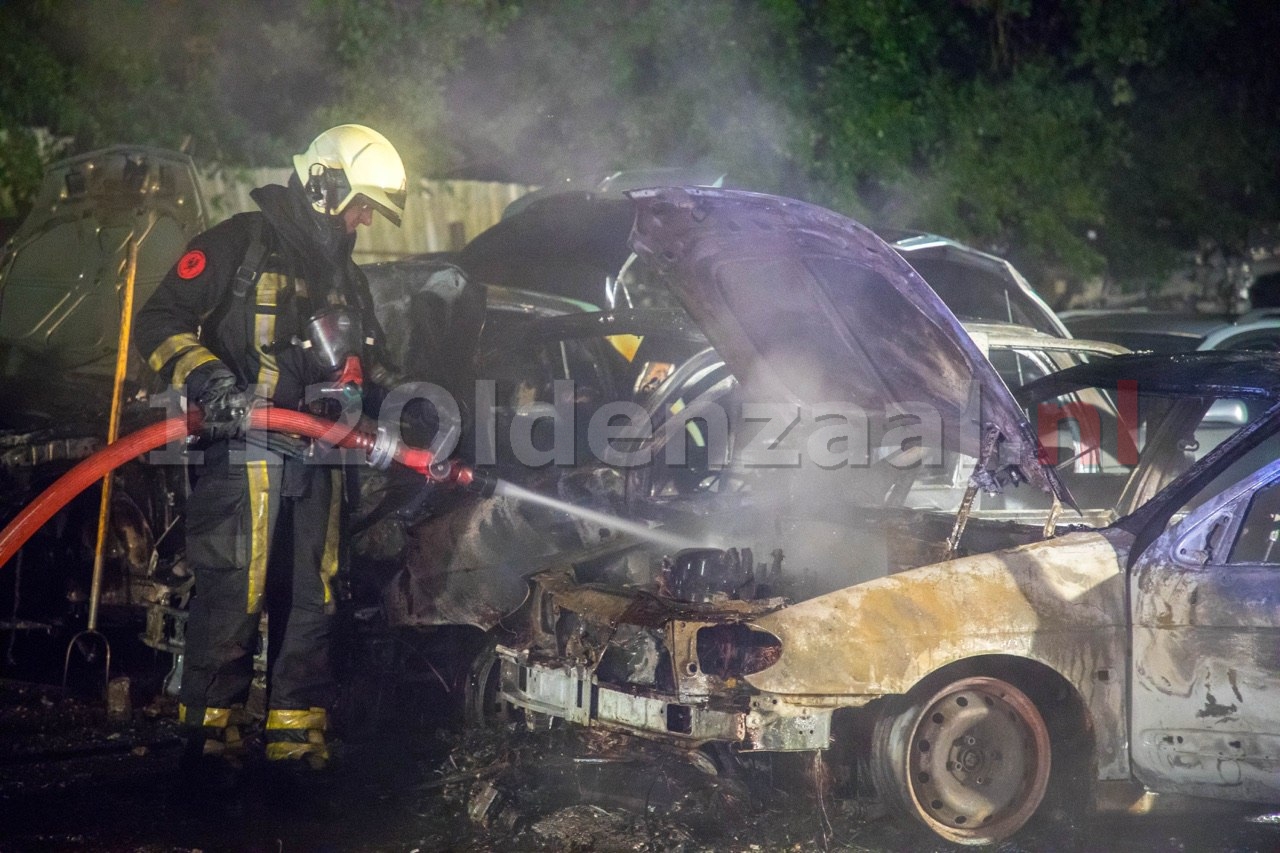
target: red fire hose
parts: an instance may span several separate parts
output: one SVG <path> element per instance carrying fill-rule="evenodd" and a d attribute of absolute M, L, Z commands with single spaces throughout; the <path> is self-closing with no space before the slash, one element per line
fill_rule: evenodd
<path fill-rule="evenodd" d="M 21 511 L 0 533 L 0 566 L 5 565 L 37 530 L 80 493 L 119 466 L 147 452 L 187 436 L 190 430 L 186 418 L 176 417 L 139 430 L 110 444 L 84 459 L 56 481 Z M 294 434 L 325 441 L 333 445 L 372 452 L 379 443 L 379 437 L 329 420 L 290 410 L 263 407 L 253 409 L 250 416 L 250 429 Z M 470 468 L 446 461 L 443 470 L 432 464 L 436 461 L 431 450 L 415 448 L 397 442 L 386 449 L 395 461 L 434 480 L 452 482 L 464 487 L 483 487 L 484 479 Z"/>

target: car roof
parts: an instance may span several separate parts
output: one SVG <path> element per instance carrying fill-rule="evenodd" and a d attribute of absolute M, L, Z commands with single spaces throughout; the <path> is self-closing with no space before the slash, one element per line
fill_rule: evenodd
<path fill-rule="evenodd" d="M 1062 338 L 1025 325 L 1009 323 L 979 322 L 962 320 L 961 324 L 971 336 L 984 335 L 990 346 L 1047 349 L 1114 356 L 1128 354 L 1132 351 L 1116 343 L 1078 338 Z"/>
<path fill-rule="evenodd" d="M 1208 334 L 1230 322 L 1230 316 L 1173 311 L 1151 311 L 1143 310 L 1097 310 L 1064 312 L 1061 316 L 1062 321 L 1074 336 L 1109 341 L 1123 345 L 1133 350 L 1147 350 L 1159 353 L 1170 353 L 1194 350 Z"/>
<path fill-rule="evenodd" d="M 1199 350 L 1236 350 L 1243 349 L 1269 351 L 1280 350 L 1280 316 L 1224 326 L 1206 336 L 1198 345 Z"/>
<path fill-rule="evenodd" d="M 1164 330 L 1187 333 L 1206 332 L 1231 320 L 1231 316 L 1226 314 L 1211 314 L 1187 311 L 1137 309 L 1088 309 L 1064 311 L 1059 316 L 1069 328 Z"/>
<path fill-rule="evenodd" d="M 1017 390 L 1016 396 L 1025 402 L 1043 400 L 1086 387 L 1118 387 L 1118 382 L 1135 382 L 1139 393 L 1173 397 L 1242 398 L 1280 400 L 1280 354 L 1251 351 L 1204 351 L 1187 353 L 1123 355 L 1079 365 L 1035 380 Z"/>

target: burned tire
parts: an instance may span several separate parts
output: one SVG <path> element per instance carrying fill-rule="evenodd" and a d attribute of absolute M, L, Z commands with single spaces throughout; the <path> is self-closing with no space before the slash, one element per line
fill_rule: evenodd
<path fill-rule="evenodd" d="M 876 787 L 889 806 L 918 819 L 940 837 L 959 844 L 978 845 L 999 842 L 1012 836 L 1031 818 L 1045 798 L 1051 767 L 1051 743 L 1048 729 L 1036 705 L 1018 688 L 993 677 L 970 677 L 954 681 L 928 697 L 909 701 L 905 709 L 883 713 L 876 723 L 872 739 L 871 767 Z"/>
<path fill-rule="evenodd" d="M 468 678 L 465 695 L 464 720 L 469 727 L 480 728 L 499 727 L 522 721 L 521 711 L 500 698 L 499 691 L 501 676 L 501 662 L 495 651 L 496 643 L 491 639 L 477 654 L 472 663 Z"/>

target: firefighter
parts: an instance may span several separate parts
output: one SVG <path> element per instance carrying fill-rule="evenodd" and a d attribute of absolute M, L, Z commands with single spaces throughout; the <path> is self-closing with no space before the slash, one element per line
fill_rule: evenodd
<path fill-rule="evenodd" d="M 397 151 L 380 133 L 362 125 L 344 124 L 321 133 L 294 161 L 288 186 L 266 185 L 250 193 L 260 211 L 239 214 L 196 236 L 136 316 L 136 343 L 152 369 L 203 413 L 199 464 L 189 464 L 193 483 L 186 507 L 186 557 L 194 576 L 180 696 L 180 718 L 190 732 L 181 765 L 194 777 L 208 774 L 211 767 L 236 767 L 243 756 L 245 713 L 262 610 L 267 610 L 267 702 L 264 752 L 269 765 L 306 771 L 323 768 L 330 759 L 325 733 L 334 684 L 330 668 L 330 636 L 342 531 L 343 473 L 339 466 L 319 464 L 296 453 L 279 454 L 248 431 L 248 414 L 255 404 L 300 409 L 368 402 L 364 378 L 378 379 L 378 328 L 367 283 L 352 259 L 357 229 L 378 213 L 399 226 L 405 203 L 406 173 Z"/>

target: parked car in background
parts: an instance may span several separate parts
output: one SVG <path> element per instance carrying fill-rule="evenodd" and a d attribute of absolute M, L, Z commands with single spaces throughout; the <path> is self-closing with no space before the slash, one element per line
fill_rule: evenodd
<path fill-rule="evenodd" d="M 1143 351 L 1163 353 L 1194 351 L 1208 334 L 1230 322 L 1230 315 L 1210 315 L 1187 312 L 1099 309 L 1064 311 L 1060 317 L 1073 336 L 1116 343 L 1136 352 Z"/>
<path fill-rule="evenodd" d="M 818 408 L 835 399 L 871 414 L 865 465 L 778 464 L 800 449 L 828 464 L 859 449 L 858 436 L 811 422 L 755 443 L 747 433 L 733 446 L 742 464 L 687 481 L 691 498 L 714 486 L 720 497 L 686 533 L 699 545 L 672 554 L 635 539 L 528 560 L 539 568 L 523 606 L 494 630 L 496 645 L 475 669 L 469 704 L 477 720 L 516 716 L 621 731 L 745 760 L 768 753 L 815 752 L 824 756 L 836 791 L 855 790 L 864 767 L 881 799 L 947 840 L 974 845 L 1005 840 L 1035 816 L 1083 807 L 1103 783 L 1229 799 L 1280 802 L 1280 761 L 1270 746 L 1280 728 L 1276 640 L 1274 523 L 1280 486 L 1275 437 L 1280 430 L 1280 356 L 1235 353 L 1099 358 L 1030 382 L 1019 393 L 1032 410 L 1091 389 L 1114 405 L 1095 439 L 1127 470 L 1126 514 L 1099 530 L 1057 522 L 1023 530 L 1024 545 L 911 567 L 890 565 L 895 529 L 884 523 L 939 451 L 976 459 L 946 547 L 954 553 L 977 491 L 1043 492 L 1054 505 L 1073 506 L 1073 461 L 1043 452 L 1031 420 L 961 326 L 899 254 L 855 222 L 797 201 L 720 190 L 640 191 L 634 247 L 687 309 L 752 403 Z M 1218 398 L 1247 402 L 1246 424 L 1201 445 L 1196 434 Z M 916 428 L 935 416 L 943 428 L 930 435 Z"/>
<path fill-rule="evenodd" d="M 1280 309 L 1258 309 L 1239 316 L 1160 311 L 1091 309 L 1063 312 L 1062 321 L 1074 336 L 1117 343 L 1135 351 L 1167 353 L 1217 349 L 1280 350 Z"/>
<path fill-rule="evenodd" d="M 1209 333 L 1200 343 L 1197 348 L 1203 350 L 1252 350 L 1274 352 L 1280 352 L 1280 309 L 1257 309 L 1239 317 L 1232 324 L 1223 326 Z"/>
<path fill-rule="evenodd" d="M 955 315 L 965 321 L 1005 323 L 1026 326 L 1046 334 L 1066 337 L 1070 334 L 1059 318 L 1011 263 L 1004 259 L 938 235 L 881 229 L 876 232 L 911 264 Z"/>

